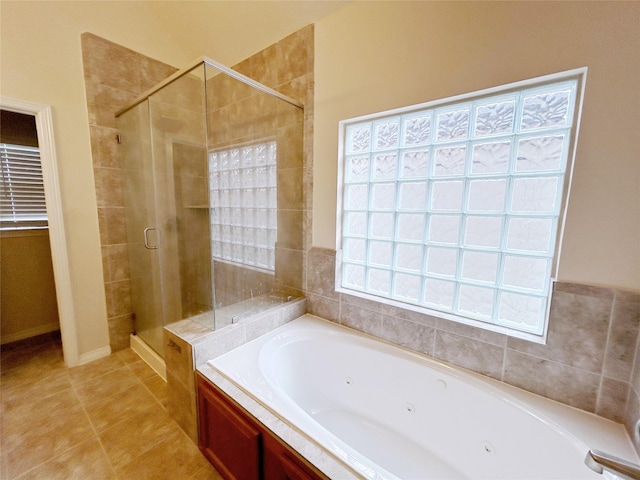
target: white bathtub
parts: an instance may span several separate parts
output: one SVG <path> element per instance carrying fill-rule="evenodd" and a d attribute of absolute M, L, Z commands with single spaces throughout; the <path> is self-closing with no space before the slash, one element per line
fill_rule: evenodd
<path fill-rule="evenodd" d="M 209 362 L 210 366 L 363 477 L 374 479 L 563 479 L 604 479 L 585 465 L 584 460 L 589 448 L 599 449 L 634 462 L 639 462 L 623 427 L 618 424 L 467 371 L 451 367 L 310 315 L 305 315 Z"/>

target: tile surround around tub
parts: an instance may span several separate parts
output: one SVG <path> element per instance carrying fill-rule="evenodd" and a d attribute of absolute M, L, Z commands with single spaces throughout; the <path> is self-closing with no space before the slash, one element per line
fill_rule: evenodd
<path fill-rule="evenodd" d="M 167 348 L 165 358 L 167 370 L 167 411 L 194 442 L 198 443 L 197 424 L 197 406 L 194 370 L 208 361 L 244 344 L 306 313 L 306 299 L 299 298 L 247 317 L 236 323 L 214 331 L 204 326 L 194 317 L 171 324 L 164 328 L 164 343 L 173 347 Z"/>
<path fill-rule="evenodd" d="M 365 332 L 402 346 L 497 379 L 521 388 L 624 424 L 640 454 L 640 341 L 640 293 L 601 287 L 560 282 L 555 284 L 551 307 L 547 345 L 542 345 L 372 301 L 335 292 L 335 250 L 312 248 L 307 255 L 306 269 L 307 273 L 306 293 L 309 312 L 327 319 Z"/>

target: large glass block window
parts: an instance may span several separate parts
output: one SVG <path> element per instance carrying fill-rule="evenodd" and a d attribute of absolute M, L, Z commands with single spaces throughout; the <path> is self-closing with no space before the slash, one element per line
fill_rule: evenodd
<path fill-rule="evenodd" d="M 275 272 L 275 248 L 277 233 L 277 175 L 276 171 L 277 145 L 275 139 L 209 152 L 210 193 L 213 259 L 220 261 L 250 267 L 271 273 Z"/>
<path fill-rule="evenodd" d="M 529 82 L 490 91 L 341 122 L 342 147 L 339 210 L 339 260 L 337 265 L 341 291 L 363 296 L 374 296 L 410 305 L 413 309 L 476 325 L 527 338 L 544 334 L 550 294 L 558 254 L 557 241 L 560 235 L 575 140 L 580 87 L 575 75 L 555 81 Z"/>

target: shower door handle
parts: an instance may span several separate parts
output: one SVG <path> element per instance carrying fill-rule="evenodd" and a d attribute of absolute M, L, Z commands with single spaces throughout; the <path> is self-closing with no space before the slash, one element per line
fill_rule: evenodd
<path fill-rule="evenodd" d="M 157 235 L 157 239 L 159 239 L 159 232 L 156 228 L 150 227 L 148 227 L 144 229 L 144 242 L 145 248 L 150 250 L 157 249 L 159 248 L 158 243 L 159 245 L 159 241 L 156 245 L 152 245 L 149 241 L 149 232 L 152 231 L 158 232 Z"/>

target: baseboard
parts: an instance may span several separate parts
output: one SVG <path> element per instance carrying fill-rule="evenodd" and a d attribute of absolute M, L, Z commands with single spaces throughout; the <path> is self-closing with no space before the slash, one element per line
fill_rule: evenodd
<path fill-rule="evenodd" d="M 79 355 L 78 361 L 78 365 L 82 365 L 107 356 L 111 355 L 111 348 L 108 344 L 107 346 Z"/>
<path fill-rule="evenodd" d="M 60 329 L 60 322 L 52 322 L 49 323 L 12 333 L 8 334 L 2 334 L 0 337 L 0 343 L 2 345 L 44 334 L 52 332 Z"/>
<path fill-rule="evenodd" d="M 167 379 L 165 361 L 158 354 L 136 335 L 132 334 L 130 337 L 130 343 L 131 349 L 159 375 L 166 381 Z"/>

